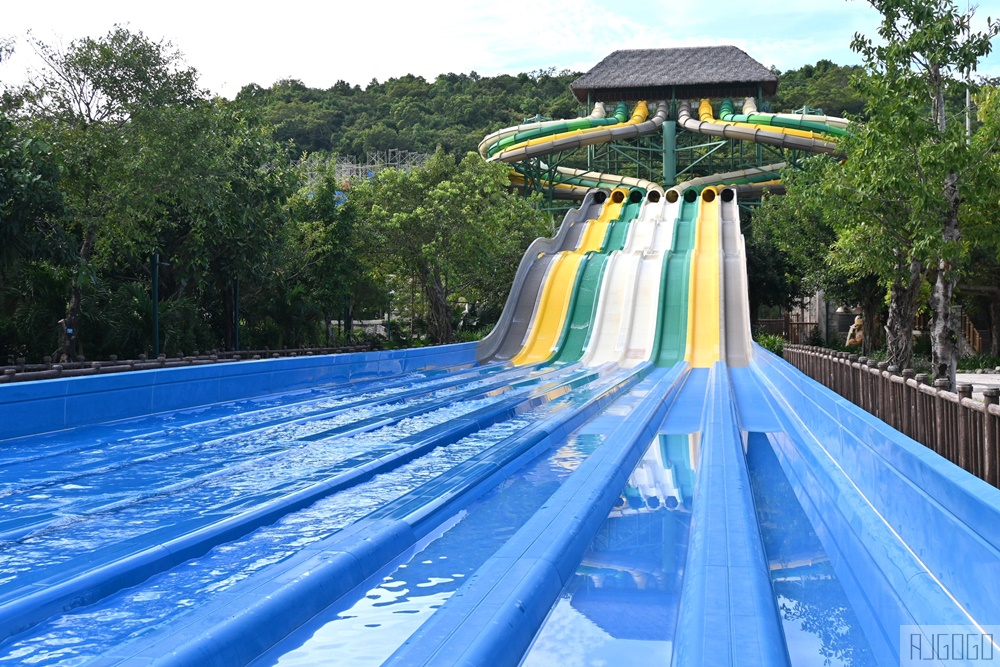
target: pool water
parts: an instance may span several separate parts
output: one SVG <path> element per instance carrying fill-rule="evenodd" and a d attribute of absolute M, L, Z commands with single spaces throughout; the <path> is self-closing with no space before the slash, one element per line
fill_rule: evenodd
<path fill-rule="evenodd" d="M 660 435 L 651 442 L 581 562 L 540 629 L 522 664 L 528 667 L 633 664 L 670 664 L 690 527 L 694 469 L 697 464 L 698 436 L 685 435 Z"/>
<path fill-rule="evenodd" d="M 815 531 L 797 498 L 765 434 L 750 432 L 747 443 L 747 460 L 761 534 L 769 563 L 773 588 L 792 667 L 877 667 L 876 662 L 858 619 Z"/>

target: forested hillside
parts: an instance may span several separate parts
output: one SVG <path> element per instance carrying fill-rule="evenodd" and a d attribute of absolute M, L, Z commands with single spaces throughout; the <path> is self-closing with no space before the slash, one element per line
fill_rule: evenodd
<path fill-rule="evenodd" d="M 234 100 L 214 98 L 198 85 L 198 75 L 170 45 L 118 26 L 107 35 L 75 41 L 58 48 L 34 42 L 47 63 L 25 86 L 5 86 L 0 97 L 0 355 L 39 361 L 45 355 L 98 358 L 153 353 L 154 274 L 158 288 L 161 349 L 169 354 L 234 346 L 238 324 L 243 348 L 325 345 L 345 341 L 349 333 L 333 323 L 393 314 L 403 322 L 393 328 L 398 345 L 423 340 L 442 342 L 486 332 L 499 314 L 520 256 L 533 238 L 553 232 L 556 221 L 534 209 L 533 202 L 507 192 L 507 167 L 468 156 L 485 134 L 535 116 L 567 118 L 584 111 L 568 90 L 577 73 L 546 70 L 515 75 L 442 74 L 431 81 L 408 75 L 359 87 L 341 83 L 322 91 L 293 80 L 244 87 Z M 805 102 L 831 113 L 856 110 L 859 102 L 843 81 L 852 70 L 825 61 L 783 74 L 778 106 L 791 109 Z M 398 148 L 433 155 L 425 167 L 347 184 L 334 173 L 333 158 Z M 0 69 L 12 45 L 0 42 Z"/>
<path fill-rule="evenodd" d="M 575 116 L 579 109 L 569 90 L 569 84 L 580 74 L 549 69 L 520 74 L 482 77 L 477 74 L 442 74 L 430 83 L 422 77 L 408 75 L 381 83 L 374 81 L 364 88 L 341 82 L 326 90 L 309 88 L 295 80 L 282 80 L 265 89 L 255 84 L 244 86 L 236 101 L 258 107 L 264 120 L 275 128 L 275 138 L 281 142 L 291 142 L 293 153 L 325 151 L 337 154 L 364 157 L 367 151 L 398 149 L 431 153 L 438 147 L 458 156 L 474 149 L 483 136 L 499 128 L 519 123 L 531 116 L 562 118 Z"/>

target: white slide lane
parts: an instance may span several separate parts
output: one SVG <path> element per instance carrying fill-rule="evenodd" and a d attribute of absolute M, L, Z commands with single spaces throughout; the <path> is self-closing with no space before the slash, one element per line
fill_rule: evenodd
<path fill-rule="evenodd" d="M 635 276 L 641 257 L 640 253 L 628 254 L 621 251 L 616 251 L 610 254 L 594 320 L 594 331 L 582 360 L 584 365 L 595 366 L 605 363 L 619 361 L 623 351 L 619 346 L 619 334 L 625 310 L 630 307 L 634 296 Z"/>
<path fill-rule="evenodd" d="M 651 350 L 655 337 L 659 306 L 661 299 L 660 291 L 663 259 L 672 247 L 674 222 L 679 212 L 680 200 L 672 204 L 666 203 L 661 207 L 649 241 L 645 247 L 637 277 L 638 283 L 635 290 L 635 301 L 631 317 L 623 331 L 627 342 L 623 345 L 624 353 L 619 362 L 625 367 L 633 367 L 646 360 L 651 356 Z"/>
<path fill-rule="evenodd" d="M 735 191 L 728 202 L 725 193 L 720 204 L 720 211 L 722 228 L 723 282 L 722 308 L 724 359 L 730 366 L 743 367 L 748 365 L 752 357 L 752 353 L 745 246 L 744 238 L 740 229 L 738 204 Z"/>

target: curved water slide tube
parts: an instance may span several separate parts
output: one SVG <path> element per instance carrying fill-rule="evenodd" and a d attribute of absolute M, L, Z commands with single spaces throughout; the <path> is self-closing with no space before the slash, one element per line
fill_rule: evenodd
<path fill-rule="evenodd" d="M 831 134 L 837 136 L 846 136 L 850 134 L 846 129 L 848 121 L 842 118 L 810 116 L 802 115 L 789 118 L 785 116 L 771 113 L 758 112 L 755 100 L 751 98 L 746 98 L 743 105 L 741 114 L 735 114 L 733 100 L 726 98 L 722 103 L 720 111 L 720 119 L 729 122 L 736 122 L 764 126 L 769 126 Z M 825 122 L 817 121 L 812 118 L 824 118 Z"/>
<path fill-rule="evenodd" d="M 786 193 L 785 185 L 779 180 L 748 184 L 742 184 L 733 186 L 736 191 L 738 196 L 754 199 L 760 198 L 765 192 L 777 195 L 782 195 Z"/>
<path fill-rule="evenodd" d="M 737 198 L 737 191 L 733 188 L 724 188 L 720 194 L 721 233 L 723 259 L 722 302 L 724 318 L 723 357 L 729 367 L 746 367 L 752 358 L 752 341 L 750 325 L 748 287 L 744 236 L 741 234 Z"/>
<path fill-rule="evenodd" d="M 659 102 L 653 119 L 648 119 L 648 106 L 643 102 L 639 102 L 629 122 L 610 128 L 599 127 L 588 130 L 576 130 L 513 144 L 488 159 L 513 163 L 558 151 L 574 150 L 582 147 L 632 138 L 658 131 L 669 114 L 666 102 Z M 582 198 L 586 193 L 586 188 L 638 187 L 650 191 L 663 191 L 658 183 L 644 179 L 564 167 L 556 167 L 562 182 L 556 185 L 553 193 L 556 198 Z M 524 187 L 525 179 L 522 174 L 511 172 L 511 182 L 517 187 Z M 543 181 L 542 185 L 550 186 L 549 181 Z"/>
<path fill-rule="evenodd" d="M 764 129 L 758 126 L 716 120 L 713 116 L 710 102 L 704 99 L 699 109 L 699 120 L 692 117 L 690 103 L 685 100 L 678 105 L 678 124 L 685 130 L 706 135 L 744 140 L 773 146 L 784 149 L 802 150 L 808 152 L 835 154 L 838 150 L 836 143 L 809 136 L 802 136 L 813 134 L 782 128 Z"/>
<path fill-rule="evenodd" d="M 601 188 L 612 189 L 621 187 L 630 188 L 637 188 L 650 192 L 654 191 L 662 192 L 662 187 L 658 183 L 645 179 L 564 167 L 557 167 L 556 171 L 562 175 L 562 182 L 556 183 L 553 190 L 553 196 L 557 199 L 583 199 L 587 192 L 594 188 Z M 509 177 L 513 187 L 523 188 L 525 180 L 524 174 L 511 170 Z M 550 181 L 544 180 L 540 183 L 547 187 L 552 187 Z"/>
<path fill-rule="evenodd" d="M 540 139 L 535 139 L 514 145 L 494 155 L 489 159 L 512 163 L 557 152 L 574 150 L 588 146 L 633 138 L 658 131 L 668 116 L 668 105 L 664 102 L 658 103 L 654 118 L 648 119 L 648 105 L 644 102 L 639 102 L 633 112 L 631 119 L 621 126 L 567 132 Z"/>
<path fill-rule="evenodd" d="M 700 193 L 704 188 L 711 186 L 731 186 L 772 184 L 780 181 L 780 171 L 786 167 L 784 162 L 775 164 L 700 177 L 688 180 L 670 188 L 665 194 L 669 200 L 677 200 L 690 188 Z"/>
<path fill-rule="evenodd" d="M 627 193 L 621 190 L 611 193 L 601 190 L 591 190 L 578 208 L 567 213 L 555 237 L 536 239 L 528 248 L 521 260 L 500 318 L 492 332 L 476 345 L 476 355 L 479 362 L 490 359 L 509 360 L 519 352 L 529 328 L 539 292 L 547 275 L 550 264 L 558 253 L 576 249 L 588 221 L 605 217 L 609 219 L 618 215 Z"/>
<path fill-rule="evenodd" d="M 561 139 L 569 139 L 594 133 L 603 134 L 602 130 L 607 128 L 594 126 L 566 130 L 559 132 L 541 134 L 533 137 L 525 137 L 522 141 L 510 142 L 501 150 L 493 151 L 490 160 L 499 160 L 507 162 L 520 161 L 525 158 L 516 156 L 519 149 L 525 149 L 548 144 Z M 613 119 L 614 129 L 620 130 L 626 127 L 633 127 L 646 121 L 649 114 L 648 103 L 639 101 L 634 108 L 631 117 L 624 123 L 617 122 L 617 117 Z M 508 152 L 516 157 L 509 160 L 502 157 Z M 554 152 L 553 150 L 543 150 L 539 155 Z M 628 108 L 623 103 L 619 103 L 619 109 L 623 107 Z M 534 154 L 527 157 L 534 157 Z"/>
<path fill-rule="evenodd" d="M 578 185 L 567 183 L 557 183 L 553 186 L 549 181 L 543 181 L 543 186 L 551 188 L 552 192 L 552 198 L 556 200 L 567 200 L 578 201 L 584 199 L 587 193 L 595 188 L 606 187 L 613 187 L 615 186 L 589 185 Z M 512 187 L 522 191 L 525 186 L 525 180 L 524 175 L 512 170 L 509 175 L 509 179 Z"/>
<path fill-rule="evenodd" d="M 604 105 L 597 103 L 593 112 L 587 117 L 570 120 L 543 121 L 538 123 L 526 124 L 504 129 L 490 135 L 479 144 L 479 152 L 485 159 L 511 147 L 549 136 L 570 132 L 623 124 L 629 119 L 626 102 L 618 102 L 612 116 L 607 116 Z"/>

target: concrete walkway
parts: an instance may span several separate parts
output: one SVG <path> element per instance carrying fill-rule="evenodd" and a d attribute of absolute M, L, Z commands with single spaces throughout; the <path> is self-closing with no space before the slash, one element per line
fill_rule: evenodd
<path fill-rule="evenodd" d="M 956 376 L 956 380 L 958 384 L 968 383 L 973 385 L 973 397 L 981 400 L 983 395 L 983 391 L 988 388 L 1000 388 L 1000 373 L 987 373 L 983 374 L 973 373 L 965 373 L 959 372 Z"/>

